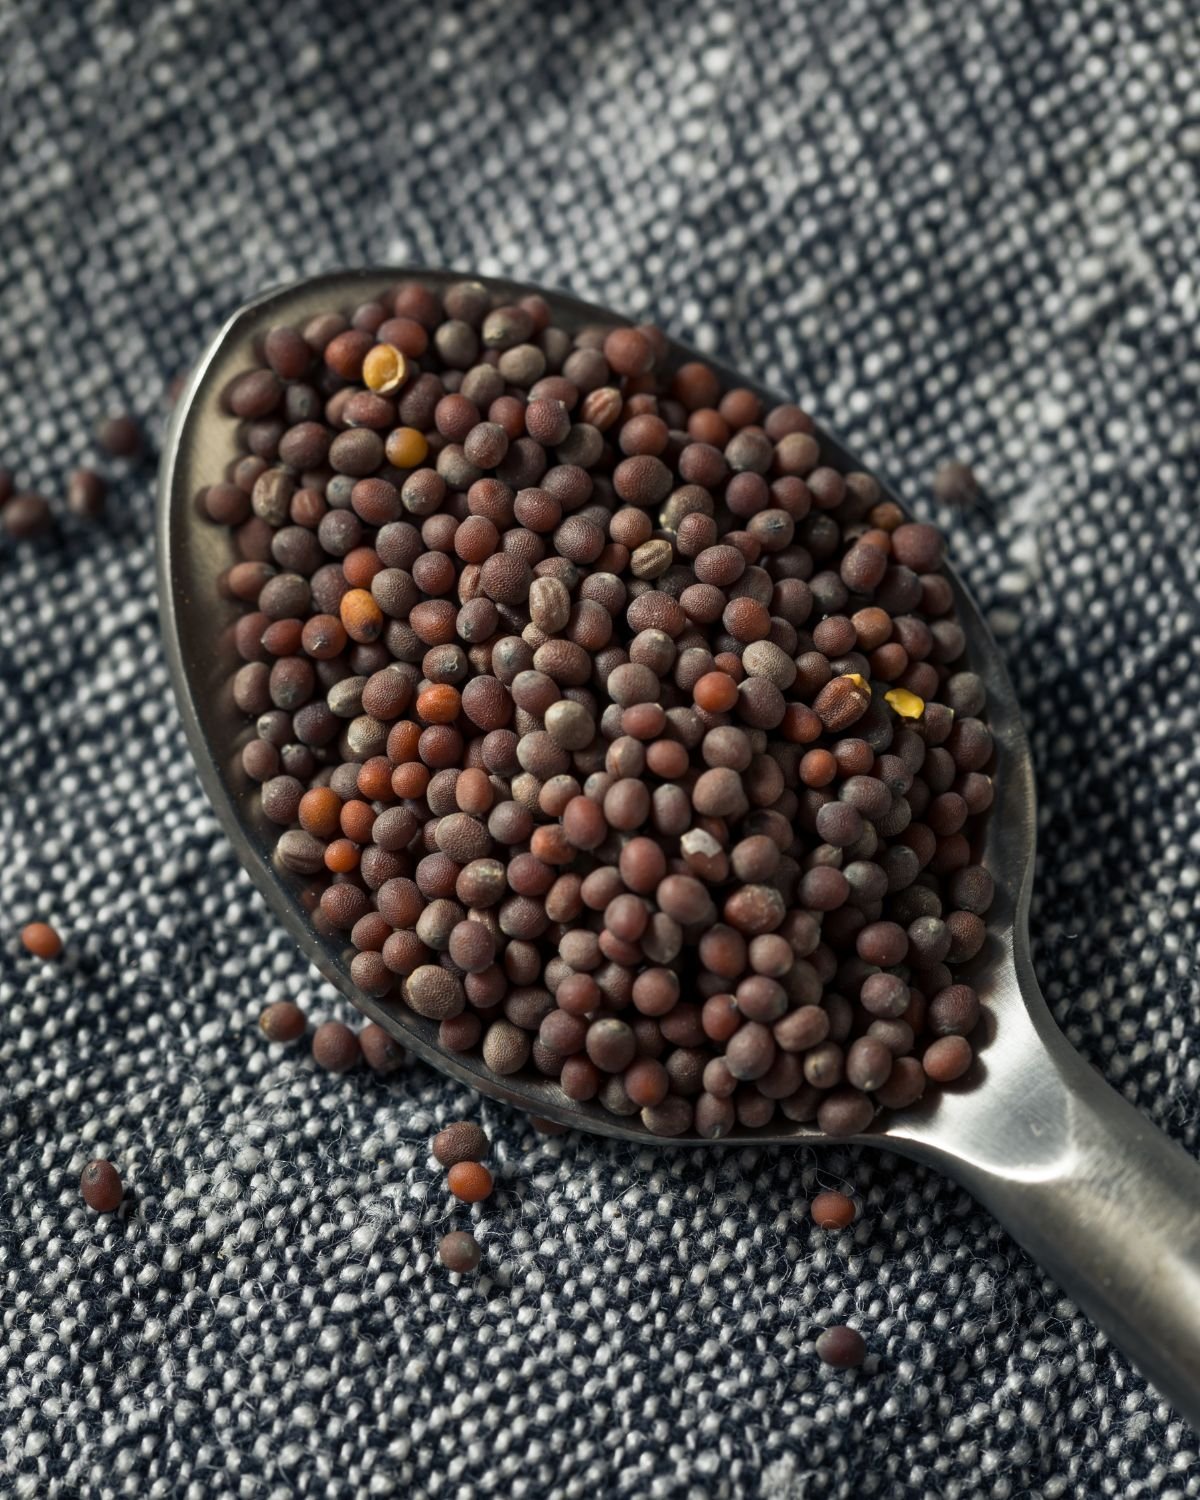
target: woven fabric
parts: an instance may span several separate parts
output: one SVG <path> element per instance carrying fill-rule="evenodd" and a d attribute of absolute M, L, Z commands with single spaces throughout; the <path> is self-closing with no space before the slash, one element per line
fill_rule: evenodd
<path fill-rule="evenodd" d="M 940 521 L 1005 650 L 1031 731 L 1043 811 L 1033 930 L 1045 992 L 1072 1040 L 1118 1089 L 1195 1154 L 1200 994 L 1197 446 L 1200 46 L 1192 1 L 634 0 L 480 0 L 441 6 L 143 0 L 6 0 L 0 21 L 0 455 L 26 485 L 59 496 L 98 416 L 128 406 L 159 433 L 166 385 L 244 295 L 336 264 L 417 262 L 538 278 L 665 325 L 798 397 L 895 478 L 920 515 Z M 190 765 L 158 641 L 152 562 L 153 468 L 121 465 L 106 523 L 68 522 L 51 542 L 0 547 L 0 1490 L 23 1500 L 402 1496 L 609 1497 L 1178 1497 L 1200 1493 L 1196 1438 L 980 1209 L 945 1179 L 874 1151 L 642 1150 L 580 1137 L 541 1138 L 521 1119 L 415 1065 L 394 1081 L 318 1075 L 303 1051 L 268 1047 L 254 1023 L 265 1001 L 294 997 L 317 1019 L 347 1012 L 277 929 L 217 828 Z M 453 1210 L 427 1146 L 434 1128 L 465 1113 L 492 1132 L 499 1191 L 481 1207 Z M 946 457 L 968 458 L 989 484 L 991 513 L 954 514 L 933 504 L 928 480 Z M 868 1333 L 870 1363 L 849 1376 L 819 1367 L 811 1340 L 821 1323 L 851 1320 Z M 97 1219 L 79 1200 L 80 1166 L 96 1154 L 117 1162 L 130 1191 L 121 1216 Z M 459 1284 L 431 1262 L 441 1232 L 471 1222 L 485 1247 L 482 1274 Z M 840 1236 L 814 1231 L 804 1207 L 819 1186 L 851 1186 L 860 1220 Z M 18 950 L 20 923 L 51 919 L 67 940 L 62 961 L 43 965 Z"/>

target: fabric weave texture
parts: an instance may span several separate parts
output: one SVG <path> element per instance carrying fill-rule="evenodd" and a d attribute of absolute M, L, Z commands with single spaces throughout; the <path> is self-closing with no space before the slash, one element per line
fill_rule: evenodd
<path fill-rule="evenodd" d="M 1002 643 L 1027 719 L 1039 778 L 1041 847 L 1033 919 L 1037 967 L 1053 1011 L 1083 1055 L 1171 1137 L 1200 1153 L 1199 494 L 1200 32 L 1191 0 L 840 0 L 479 0 L 443 5 L 97 0 L 8 0 L 0 8 L 0 459 L 26 486 L 59 496 L 100 415 L 129 407 L 160 435 L 167 387 L 232 308 L 258 288 L 337 265 L 408 262 L 527 276 L 647 318 L 797 397 L 893 478 L 920 516 L 938 521 Z M 867 1149 L 650 1151 L 572 1135 L 552 1139 L 416 1064 L 393 1081 L 318 1075 L 304 1050 L 267 1046 L 254 1023 L 266 1001 L 294 997 L 319 1021 L 349 1009 L 302 962 L 237 863 L 198 787 L 170 692 L 154 612 L 152 456 L 115 474 L 109 520 L 0 550 L 0 1485 L 19 1500 L 404 1496 L 718 1497 L 1180 1497 L 1200 1494 L 1198 1439 L 967 1195 L 934 1173 Z M 491 1131 L 499 1190 L 477 1209 L 453 1209 L 427 1144 L 435 1128 L 465 1114 Z M 932 502 L 930 476 L 947 457 L 967 458 L 988 484 L 987 512 L 955 513 Z M 866 1332 L 872 1356 L 857 1375 L 823 1370 L 812 1349 L 820 1325 L 850 1320 Z M 96 1218 L 79 1199 L 78 1172 L 96 1154 L 118 1164 L 131 1195 L 120 1217 Z M 804 1206 L 821 1187 L 848 1186 L 862 1200 L 858 1223 L 838 1236 L 814 1230 Z M 472 1223 L 485 1248 L 478 1278 L 452 1279 L 432 1260 L 441 1233 Z M 19 950 L 20 924 L 49 919 L 67 942 L 62 961 L 42 965 Z"/>

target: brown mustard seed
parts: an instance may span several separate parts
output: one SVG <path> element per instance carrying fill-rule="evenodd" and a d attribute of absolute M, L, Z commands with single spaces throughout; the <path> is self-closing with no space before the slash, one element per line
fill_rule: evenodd
<path fill-rule="evenodd" d="M 439 1241 L 438 1254 L 443 1265 L 453 1273 L 466 1274 L 476 1270 L 480 1264 L 482 1252 L 478 1243 L 468 1231 L 450 1231 Z"/>
<path fill-rule="evenodd" d="M 365 1061 L 374 1073 L 384 1076 L 395 1073 L 406 1061 L 406 1049 L 381 1026 L 370 1021 L 359 1031 L 358 1040 Z"/>
<path fill-rule="evenodd" d="M 943 463 L 935 472 L 932 483 L 934 497 L 941 503 L 965 508 L 975 505 L 982 498 L 982 487 L 970 466 L 963 462 L 954 460 Z"/>
<path fill-rule="evenodd" d="M 114 1213 L 119 1208 L 124 1196 L 124 1187 L 119 1173 L 108 1160 L 96 1159 L 87 1163 L 83 1169 L 80 1180 L 81 1193 L 86 1204 L 98 1213 Z"/>
<path fill-rule="evenodd" d="M 661 1135 L 760 1128 L 781 1117 L 851 1136 L 968 1062 L 978 1000 L 954 971 L 981 948 L 993 887 L 970 853 L 992 796 L 985 692 L 971 670 L 934 528 L 908 520 L 869 477 L 826 464 L 811 422 L 796 406 L 767 407 L 696 360 L 664 380 L 666 341 L 651 327 L 564 332 L 537 296 L 492 309 L 486 287 L 465 283 L 442 298 L 413 281 L 394 295 L 267 336 L 264 368 L 247 370 L 227 392 L 248 453 L 203 499 L 211 520 L 235 528 L 242 559 L 228 574 L 229 594 L 244 603 L 234 701 L 258 722 L 241 762 L 280 831 L 278 862 L 304 877 L 332 873 L 317 920 L 350 936 L 354 982 L 438 1022 L 440 1046 L 482 1052 L 483 1065 L 501 1077 L 529 1069 Z M 368 1026 L 356 1046 L 392 1067 L 402 1050 Z"/>
<path fill-rule="evenodd" d="M 142 435 L 136 419 L 127 413 L 105 418 L 99 425 L 96 433 L 97 441 L 104 451 L 116 457 L 130 458 L 138 454 L 142 445 Z M 261 410 L 246 410 L 238 415 L 265 415 L 275 405 L 273 401 Z M 278 383 L 271 377 L 276 389 Z"/>
<path fill-rule="evenodd" d="M 857 1331 L 845 1325 L 836 1325 L 826 1329 L 816 1338 L 816 1351 L 822 1362 L 834 1368 L 847 1369 L 860 1366 L 866 1358 L 866 1342 Z"/>
<path fill-rule="evenodd" d="M 336 1021 L 328 1021 L 319 1026 L 313 1035 L 312 1054 L 315 1062 L 324 1070 L 335 1073 L 343 1073 L 356 1066 L 361 1057 L 361 1050 L 357 1036 L 347 1025 Z"/>
<path fill-rule="evenodd" d="M 5 503 L 0 513 L 0 520 L 6 533 L 15 540 L 23 540 L 46 534 L 52 527 L 53 517 L 49 504 L 42 496 L 28 492 L 15 495 Z"/>
<path fill-rule="evenodd" d="M 434 1136 L 431 1146 L 432 1153 L 439 1163 L 448 1168 L 464 1162 L 481 1162 L 490 1152 L 490 1140 L 481 1127 L 471 1122 L 459 1121 L 451 1124 Z"/>
<path fill-rule="evenodd" d="M 970 1066 L 973 1055 L 970 1043 L 961 1035 L 948 1035 L 940 1038 L 929 1045 L 922 1056 L 922 1064 L 927 1077 L 937 1083 L 946 1084 L 957 1080 L 963 1076 Z"/>
<path fill-rule="evenodd" d="M 103 515 L 105 506 L 106 486 L 102 477 L 92 469 L 81 468 L 74 471 L 69 478 L 67 488 L 67 508 L 73 514 L 83 519 L 94 520 Z"/>
<path fill-rule="evenodd" d="M 266 1006 L 259 1018 L 260 1029 L 269 1041 L 284 1043 L 295 1041 L 305 1033 L 308 1019 L 298 1005 L 289 1001 L 278 1001 Z"/>

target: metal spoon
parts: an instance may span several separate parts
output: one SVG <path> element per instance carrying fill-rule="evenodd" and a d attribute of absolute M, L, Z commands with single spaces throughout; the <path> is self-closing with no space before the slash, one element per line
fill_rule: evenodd
<path fill-rule="evenodd" d="M 908 1110 L 883 1116 L 859 1139 L 931 1164 L 954 1177 L 985 1205 L 1194 1426 L 1200 1427 L 1200 1166 L 1118 1095 L 1076 1054 L 1052 1021 L 1031 967 L 1027 923 L 1035 844 L 1035 778 L 1016 700 L 996 645 L 972 600 L 951 572 L 972 668 L 984 678 L 997 750 L 996 799 L 990 816 L 983 859 L 997 882 L 987 941 L 971 977 L 986 1005 L 979 1056 L 968 1078 Z M 256 790 L 240 769 L 240 749 L 251 732 L 232 701 L 228 684 L 236 663 L 231 636 L 238 609 L 219 591 L 218 580 L 234 559 L 230 534 L 202 519 L 196 500 L 203 487 L 223 477 L 234 454 L 236 422 L 221 409 L 220 393 L 235 375 L 252 364 L 252 348 L 273 325 L 300 325 L 317 313 L 370 300 L 403 279 L 415 277 L 442 291 L 462 276 L 447 272 L 393 268 L 331 273 L 262 294 L 236 311 L 201 357 L 175 410 L 163 453 L 158 502 L 158 571 L 162 625 L 171 677 L 201 782 L 241 860 L 271 907 L 311 962 L 361 1009 L 424 1060 L 483 1093 L 560 1123 L 619 1138 L 664 1144 L 638 1124 L 566 1098 L 554 1082 L 533 1075 L 500 1079 L 472 1058 L 440 1052 L 434 1026 L 396 1003 L 363 996 L 350 981 L 348 948 L 315 932 L 308 917 L 318 891 L 273 863 L 274 828 L 262 818 Z M 722 1143 L 816 1143 L 828 1138 L 809 1124 L 733 1131 Z M 624 320 L 562 294 L 545 292 L 557 322 L 569 328 Z M 481 278 L 507 301 L 540 288 Z M 862 468 L 833 437 L 820 435 L 832 462 Z M 754 386 L 744 376 L 723 370 L 727 383 Z M 696 357 L 677 345 L 677 358 Z"/>

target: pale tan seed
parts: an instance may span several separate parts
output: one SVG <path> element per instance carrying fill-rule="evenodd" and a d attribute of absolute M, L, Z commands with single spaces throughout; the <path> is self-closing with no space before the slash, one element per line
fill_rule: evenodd
<path fill-rule="evenodd" d="M 636 577 L 649 580 L 660 577 L 671 566 L 674 556 L 674 550 L 670 542 L 664 539 L 653 539 L 638 547 L 631 556 L 630 569 Z"/>
<path fill-rule="evenodd" d="M 612 427 L 619 417 L 623 404 L 621 393 L 615 387 L 602 387 L 588 393 L 584 400 L 581 410 L 582 420 L 602 432 Z"/>
<path fill-rule="evenodd" d="M 742 655 L 743 668 L 749 676 L 761 676 L 772 682 L 783 692 L 790 688 L 797 675 L 795 661 L 774 642 L 767 640 L 759 640 L 746 645 Z"/>
<path fill-rule="evenodd" d="M 532 623 L 548 635 L 562 630 L 569 622 L 571 607 L 571 595 L 561 580 L 551 577 L 542 577 L 534 580 L 529 591 L 529 607 Z"/>

